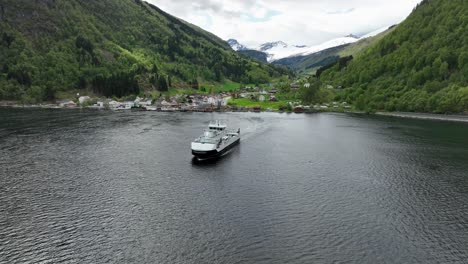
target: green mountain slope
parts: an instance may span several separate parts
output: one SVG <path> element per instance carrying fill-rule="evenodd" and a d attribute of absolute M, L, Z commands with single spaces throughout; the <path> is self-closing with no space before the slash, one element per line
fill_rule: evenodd
<path fill-rule="evenodd" d="M 336 65 L 323 73 L 320 78 L 326 84 L 346 87 L 341 99 L 355 103 L 358 108 L 366 110 L 373 110 L 435 112 L 447 113 L 463 112 L 468 110 L 468 50 L 468 3 L 464 0 L 425 0 L 417 7 L 409 17 L 392 32 L 375 45 L 372 46 L 347 65 Z"/>
<path fill-rule="evenodd" d="M 272 63 L 289 67 L 299 73 L 306 74 L 314 74 L 320 68 L 337 62 L 341 58 L 349 56 L 357 57 L 359 55 L 365 50 L 379 41 L 393 30 L 393 27 L 375 36 L 363 39 L 353 43 L 331 48 L 318 52 L 309 55 L 292 57 L 281 59 Z"/>
<path fill-rule="evenodd" d="M 288 73 L 286 70 L 246 59 L 233 52 L 227 43 L 214 35 L 166 13 L 154 6 L 139 0 L 103 0 L 97 1 L 75 0 L 1 0 L 0 5 L 0 99 L 33 99 L 37 100 L 52 99 L 57 92 L 75 89 L 93 89 L 97 94 L 122 96 L 155 89 L 164 90 L 169 86 L 182 86 L 195 80 L 218 82 L 229 80 L 248 83 L 257 82 L 267 82 L 269 78 Z"/>
<path fill-rule="evenodd" d="M 237 52 L 252 59 L 257 60 L 261 62 L 266 63 L 268 62 L 268 56 L 265 52 L 254 50 L 239 50 Z"/>
<path fill-rule="evenodd" d="M 339 53 L 346 48 L 349 44 L 344 45 L 331 48 L 308 55 L 302 56 L 289 57 L 278 60 L 273 62 L 273 64 L 286 66 L 299 73 L 306 74 L 313 74 L 317 69 L 327 65 L 336 63 L 340 57 Z"/>

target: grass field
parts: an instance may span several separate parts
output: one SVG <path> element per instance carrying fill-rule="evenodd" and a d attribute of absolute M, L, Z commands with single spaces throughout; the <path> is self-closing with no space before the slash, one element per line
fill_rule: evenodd
<path fill-rule="evenodd" d="M 241 84 L 237 83 L 226 83 L 222 85 L 215 86 L 215 92 L 225 92 L 238 90 L 240 88 Z"/>
<path fill-rule="evenodd" d="M 238 90 L 241 86 L 241 84 L 239 83 L 232 82 L 228 82 L 226 83 L 212 86 L 210 85 L 205 85 L 205 87 L 214 87 L 214 92 L 227 92 L 234 91 Z M 252 87 L 256 85 L 252 84 L 246 84 L 246 86 L 249 86 Z"/>
<path fill-rule="evenodd" d="M 285 106 L 287 103 L 283 101 L 275 102 L 268 102 L 270 101 L 261 102 L 253 101 L 249 99 L 243 98 L 239 98 L 241 99 L 230 99 L 228 103 L 236 106 L 248 108 L 251 108 L 259 106 L 264 110 L 268 109 L 269 108 L 276 110 L 278 110 L 280 106 Z"/>

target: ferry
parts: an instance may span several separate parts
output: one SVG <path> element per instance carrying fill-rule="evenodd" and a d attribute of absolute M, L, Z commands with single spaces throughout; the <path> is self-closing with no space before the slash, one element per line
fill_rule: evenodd
<path fill-rule="evenodd" d="M 201 160 L 211 159 L 221 157 L 240 142 L 240 128 L 236 131 L 229 131 L 226 124 L 222 122 L 218 121 L 212 121 L 209 125 L 208 129 L 204 131 L 203 135 L 193 141 L 191 145 L 192 153 L 195 157 Z"/>

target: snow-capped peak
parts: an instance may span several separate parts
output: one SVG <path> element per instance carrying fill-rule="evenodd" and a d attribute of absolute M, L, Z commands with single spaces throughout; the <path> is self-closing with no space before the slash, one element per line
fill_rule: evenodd
<path fill-rule="evenodd" d="M 274 48 L 280 47 L 281 48 L 287 48 L 288 46 L 289 45 L 282 41 L 278 41 L 274 42 L 268 42 L 261 45 L 260 46 L 258 49 L 258 50 L 266 52 Z"/>
<path fill-rule="evenodd" d="M 274 42 L 275 45 L 269 45 L 273 43 L 267 43 L 260 46 L 259 50 L 266 52 L 268 55 L 268 61 L 271 62 L 284 58 L 291 57 L 307 55 L 321 51 L 330 48 L 352 43 L 357 41 L 360 39 L 356 36 L 351 34 L 345 37 L 337 38 L 318 45 L 311 46 L 301 45 L 288 45 L 283 42 Z M 265 47 L 270 47 L 266 50 Z"/>
<path fill-rule="evenodd" d="M 358 39 L 361 38 L 353 34 L 348 34 L 350 35 L 344 36 L 346 37 Z"/>
<path fill-rule="evenodd" d="M 356 42 L 360 39 L 359 38 L 355 38 L 355 36 L 351 37 L 350 36 L 346 36 L 346 37 L 337 38 L 318 45 L 312 46 L 308 48 L 303 52 L 301 53 L 295 54 L 295 56 L 303 55 L 307 55 L 311 54 L 327 49 L 344 45 Z"/>
<path fill-rule="evenodd" d="M 350 34 L 346 36 L 333 39 L 318 45 L 311 46 L 301 45 L 290 45 L 282 41 L 268 42 L 261 45 L 254 50 L 263 52 L 267 54 L 268 62 L 272 62 L 281 59 L 289 57 L 303 56 L 308 55 L 325 50 L 331 48 L 353 43 L 365 38 L 369 37 L 374 36 L 388 29 L 388 27 L 382 28 L 363 36 L 364 37 L 359 37 L 353 34 Z M 238 43 L 237 40 L 231 39 L 228 42 L 234 50 L 238 51 L 241 50 L 247 50 L 250 49 Z"/>
<path fill-rule="evenodd" d="M 228 40 L 227 41 L 227 42 L 231 47 L 233 50 L 238 51 L 247 50 L 248 48 L 238 42 L 238 41 L 234 39 L 230 39 Z"/>

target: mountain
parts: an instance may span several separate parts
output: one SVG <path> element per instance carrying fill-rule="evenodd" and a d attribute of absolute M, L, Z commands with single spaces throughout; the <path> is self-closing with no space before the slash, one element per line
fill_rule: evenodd
<path fill-rule="evenodd" d="M 468 6 L 465 0 L 424 0 L 417 6 L 409 17 L 381 40 L 364 51 L 360 56 L 348 63 L 339 63 L 322 73 L 319 79 L 325 84 L 346 87 L 341 96 L 343 100 L 353 102 L 357 108 L 370 111 L 378 110 L 397 111 L 407 111 L 449 113 L 458 113 L 468 111 L 468 33 Z"/>
<path fill-rule="evenodd" d="M 360 37 L 353 34 L 350 34 L 344 37 L 349 38 L 360 39 Z"/>
<path fill-rule="evenodd" d="M 282 41 L 278 41 L 274 42 L 268 42 L 261 45 L 255 50 L 258 50 L 266 53 L 268 57 L 267 60 L 268 62 L 272 62 L 279 59 L 291 56 L 291 55 L 299 53 L 307 48 L 307 46 L 303 45 L 290 45 Z"/>
<path fill-rule="evenodd" d="M 307 55 L 293 56 L 274 61 L 273 64 L 286 66 L 300 73 L 313 74 L 320 68 L 338 62 L 339 59 L 344 57 L 351 56 L 356 57 L 363 51 L 370 46 L 376 43 L 393 30 L 393 26 L 383 31 L 380 29 L 365 36 L 356 42 L 329 48 Z M 355 35 L 354 38 L 358 38 Z"/>
<path fill-rule="evenodd" d="M 344 45 L 358 41 L 359 37 L 356 36 L 351 34 L 350 35 L 330 40 L 321 44 L 312 46 L 302 45 L 293 45 L 286 43 L 283 41 L 268 42 L 261 45 L 254 49 L 248 48 L 234 40 L 227 40 L 232 42 L 230 42 L 231 47 L 235 50 L 242 51 L 249 50 L 249 52 L 242 52 L 247 55 L 251 54 L 255 55 L 256 60 L 260 57 L 263 58 L 265 55 L 257 52 L 252 52 L 255 50 L 266 54 L 268 62 L 279 65 L 281 65 L 284 63 L 275 63 L 279 60 L 292 57 L 304 56 L 318 52 L 324 50 L 335 47 Z"/>
<path fill-rule="evenodd" d="M 238 41 L 234 39 L 231 39 L 227 40 L 227 42 L 233 50 L 238 51 L 248 50 L 248 48 L 238 42 Z"/>
<path fill-rule="evenodd" d="M 267 52 L 275 48 L 288 48 L 288 44 L 282 41 L 277 41 L 275 42 L 268 42 L 261 45 L 260 46 L 258 50 L 265 52 Z"/>
<path fill-rule="evenodd" d="M 286 70 L 246 59 L 231 49 L 228 43 L 214 35 L 175 17 L 148 3 L 138 0 L 102 0 L 98 1 L 76 0 L 1 0 L 0 5 L 0 100 L 21 99 L 26 101 L 49 100 L 63 93 L 85 89 L 99 95 L 114 96 L 123 96 L 158 90 L 166 90 L 167 86 L 186 87 L 195 80 L 199 81 L 218 82 L 229 80 L 248 83 L 255 82 L 268 82 L 270 78 L 288 73 Z"/>
<path fill-rule="evenodd" d="M 246 57 L 246 58 L 255 60 L 259 61 L 263 63 L 267 63 L 268 61 L 268 54 L 262 51 L 250 49 L 245 46 L 241 44 L 235 39 L 228 39 L 227 42 L 233 50 L 234 50 Z"/>
<path fill-rule="evenodd" d="M 268 54 L 264 52 L 255 50 L 250 50 L 247 49 L 243 50 L 237 51 L 241 54 L 251 59 L 257 60 L 264 63 L 268 63 Z"/>
<path fill-rule="evenodd" d="M 318 45 L 313 46 L 305 48 L 299 53 L 295 54 L 295 56 L 300 55 L 307 55 L 331 48 L 340 46 L 356 42 L 360 39 L 354 36 L 345 36 L 347 37 L 342 37 L 333 39 Z"/>
<path fill-rule="evenodd" d="M 302 73 L 309 73 L 313 74 L 317 69 L 327 65 L 333 64 L 337 62 L 340 58 L 339 54 L 348 44 L 343 45 L 326 49 L 309 55 L 304 55 L 292 56 L 280 59 L 272 62 L 274 64 L 286 66 L 297 72 Z"/>

